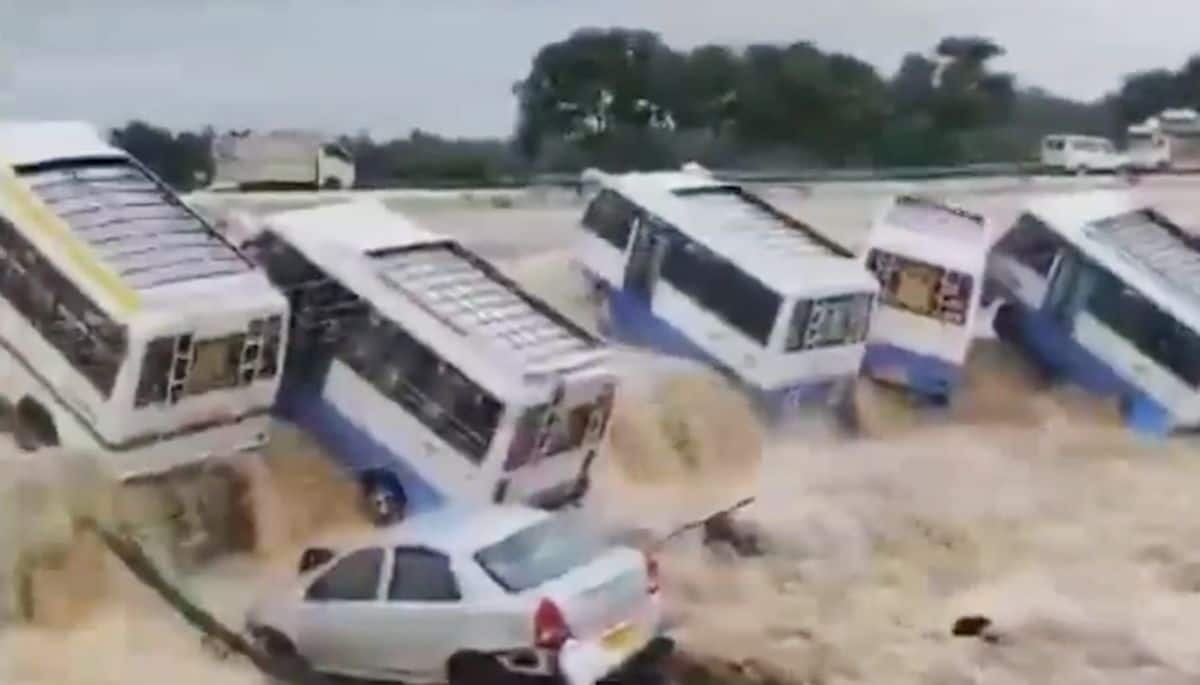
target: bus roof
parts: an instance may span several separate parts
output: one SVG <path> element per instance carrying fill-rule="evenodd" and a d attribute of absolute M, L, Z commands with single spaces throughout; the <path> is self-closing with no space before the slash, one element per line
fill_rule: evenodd
<path fill-rule="evenodd" d="M 127 159 L 129 154 L 105 141 L 93 126 L 85 122 L 69 121 L 24 121 L 9 120 L 0 122 L 0 157 L 7 164 L 15 167 L 62 159 L 81 158 L 104 158 Z"/>
<path fill-rule="evenodd" d="M 1151 207 L 1137 201 L 1129 193 L 1101 190 L 1061 196 L 1038 198 L 1027 204 L 1027 210 L 1070 243 L 1192 329 L 1200 332 L 1200 237 L 1194 236 Z"/>
<path fill-rule="evenodd" d="M 785 295 L 801 295 L 831 287 L 861 287 L 871 289 L 878 285 L 875 280 L 849 249 L 837 243 L 815 229 L 776 208 L 737 184 L 724 183 L 706 173 L 693 171 L 655 171 L 610 175 L 591 172 L 589 176 L 672 225 L 680 231 L 750 272 L 765 284 Z"/>
<path fill-rule="evenodd" d="M 960 266 L 980 267 L 986 257 L 986 252 L 990 244 L 990 224 L 984 216 L 931 198 L 912 195 L 900 195 L 890 199 L 876 221 L 868 240 L 872 244 L 913 257 L 929 256 L 939 262 Z"/>
<path fill-rule="evenodd" d="M 523 374 L 565 371 L 595 363 L 604 355 L 601 343 L 540 300 L 535 299 L 485 261 L 452 240 L 425 230 L 377 201 L 362 201 L 279 213 L 267 218 L 267 226 L 348 288 L 377 306 L 386 316 L 400 317 L 416 308 L 456 335 L 473 337 L 508 356 L 508 363 L 488 363 L 491 369 L 516 370 Z"/>
<path fill-rule="evenodd" d="M 196 297 L 215 290 L 230 291 L 230 277 L 264 291 L 270 287 L 264 276 L 255 272 L 252 264 L 168 187 L 126 153 L 108 144 L 91 125 L 78 122 L 0 122 L 0 200 L 5 213 L 49 258 L 77 279 L 81 287 L 116 315 L 128 315 L 148 304 L 177 307 L 181 301 L 195 303 Z"/>

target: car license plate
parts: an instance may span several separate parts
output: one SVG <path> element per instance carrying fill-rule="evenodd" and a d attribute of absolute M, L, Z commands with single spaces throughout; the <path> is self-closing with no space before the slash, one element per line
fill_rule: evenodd
<path fill-rule="evenodd" d="M 635 648 L 637 643 L 638 633 L 635 626 L 631 624 L 622 624 L 610 630 L 603 635 L 601 639 L 601 643 L 604 648 L 611 651 L 622 653 L 631 651 Z"/>

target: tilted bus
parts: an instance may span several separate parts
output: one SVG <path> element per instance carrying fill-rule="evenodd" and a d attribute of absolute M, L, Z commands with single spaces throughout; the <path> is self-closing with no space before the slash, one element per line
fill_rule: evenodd
<path fill-rule="evenodd" d="M 368 512 L 381 524 L 448 501 L 497 502 L 521 501 L 550 508 L 580 499 L 588 488 L 590 470 L 606 433 L 614 398 L 615 382 L 606 347 L 457 242 L 426 231 L 377 202 L 359 202 L 269 215 L 251 244 L 273 280 L 289 297 L 293 310 L 291 343 L 279 405 L 280 414 L 313 434 L 361 484 Z"/>
<path fill-rule="evenodd" d="M 286 337 L 287 303 L 261 272 L 142 164 L 105 142 L 91 125 L 73 122 L 0 122 L 0 393 L 11 409 L 13 430 L 20 448 L 31 450 L 58 445 L 100 454 L 103 465 L 124 481 L 153 476 L 217 457 L 253 450 L 266 442 L 270 410 L 279 382 Z"/>
<path fill-rule="evenodd" d="M 582 219 L 583 231 L 577 259 L 597 294 L 606 325 L 616 338 L 671 354 L 696 359 L 716 367 L 745 386 L 769 419 L 785 418 L 801 405 L 836 399 L 859 372 L 878 283 L 852 252 L 740 186 L 719 181 L 703 170 L 692 169 L 611 175 L 588 170 L 584 180 L 598 187 Z"/>
<path fill-rule="evenodd" d="M 936 401 L 948 401 L 960 382 L 980 312 L 981 295 L 990 241 L 990 224 L 983 216 L 933 199 L 902 194 L 888 201 L 873 224 L 863 257 L 866 265 L 879 279 L 881 290 L 871 323 L 864 365 L 865 374 L 878 380 L 899 385 Z"/>
<path fill-rule="evenodd" d="M 1127 194 L 1109 191 L 1044 198 L 1032 201 L 991 252 L 988 273 L 1004 300 L 995 317 L 997 334 L 1022 346 L 1050 375 L 1068 379 L 1097 394 L 1117 398 L 1129 425 L 1140 432 L 1160 435 L 1176 429 L 1196 427 L 1200 418 L 1200 241 L 1157 210 Z"/>

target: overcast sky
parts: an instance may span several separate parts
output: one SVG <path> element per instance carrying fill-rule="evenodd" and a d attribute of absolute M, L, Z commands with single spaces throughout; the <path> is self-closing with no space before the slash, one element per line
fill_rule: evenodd
<path fill-rule="evenodd" d="M 84 118 L 106 126 L 137 117 L 173 127 L 312 127 L 340 133 L 366 129 L 377 135 L 403 135 L 415 127 L 448 135 L 507 135 L 516 115 L 510 85 L 524 75 L 537 48 L 583 26 L 627 26 L 654 29 L 672 46 L 685 48 L 709 41 L 737 45 L 758 41 L 812 40 L 823 48 L 851 53 L 891 74 L 905 52 L 930 49 L 943 35 L 970 33 L 989 36 L 1009 50 L 1000 66 L 1016 73 L 1023 85 L 1038 85 L 1073 97 L 1091 99 L 1117 87 L 1123 73 L 1160 66 L 1177 67 L 1200 48 L 1200 2 L 1193 0 L 879 0 L 224 0 L 0 0 L 0 117 Z"/>

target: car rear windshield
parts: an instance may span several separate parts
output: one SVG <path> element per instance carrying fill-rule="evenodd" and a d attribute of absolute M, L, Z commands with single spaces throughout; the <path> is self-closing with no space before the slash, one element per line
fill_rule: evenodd
<path fill-rule="evenodd" d="M 605 549 L 603 541 L 573 516 L 560 514 L 523 529 L 479 551 L 475 556 L 476 561 L 496 582 L 509 592 L 518 593 L 541 585 L 566 574 L 573 569 L 586 565 L 601 555 Z"/>

